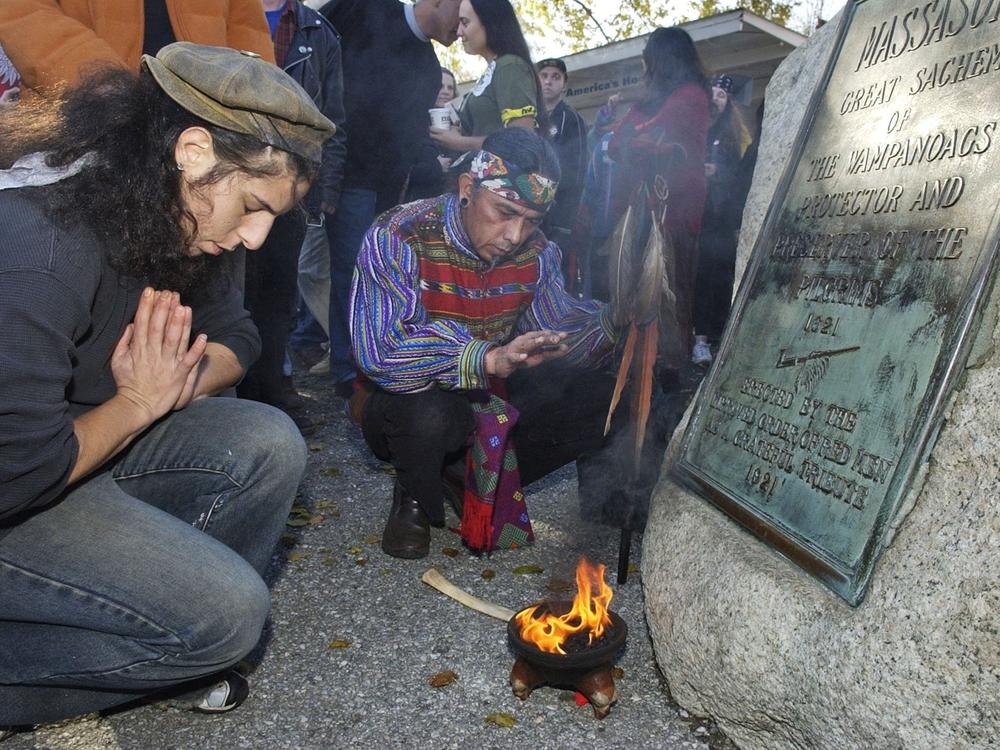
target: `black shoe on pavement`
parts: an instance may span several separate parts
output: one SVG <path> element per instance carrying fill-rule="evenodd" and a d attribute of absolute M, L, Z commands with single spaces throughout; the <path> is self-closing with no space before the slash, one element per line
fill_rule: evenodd
<path fill-rule="evenodd" d="M 354 378 L 338 381 L 334 386 L 334 391 L 337 396 L 344 399 L 348 399 L 354 394 Z"/>
<path fill-rule="evenodd" d="M 404 492 L 398 481 L 394 484 L 392 504 L 382 538 L 381 547 L 384 552 L 391 556 L 404 559 L 419 559 L 427 556 L 429 552 L 430 540 L 429 520 L 417 501 Z"/>

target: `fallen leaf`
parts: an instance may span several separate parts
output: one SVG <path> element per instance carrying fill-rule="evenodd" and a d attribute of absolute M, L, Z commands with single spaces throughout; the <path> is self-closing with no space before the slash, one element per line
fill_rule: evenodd
<path fill-rule="evenodd" d="M 547 585 L 547 589 L 553 592 L 560 593 L 572 591 L 575 589 L 575 584 L 567 580 L 554 577 L 550 579 Z"/>
<path fill-rule="evenodd" d="M 367 562 L 367 558 L 359 558 L 355 560 L 356 565 L 360 566 L 364 566 Z"/>
<path fill-rule="evenodd" d="M 499 712 L 488 715 L 485 719 L 486 723 L 491 723 L 497 726 L 507 728 L 512 728 L 517 723 L 515 718 L 511 714 Z"/>
<path fill-rule="evenodd" d="M 309 517 L 307 521 L 308 525 L 317 525 L 324 521 L 324 516 L 318 514 Z"/>
<path fill-rule="evenodd" d="M 331 477 L 336 477 L 340 475 L 340 469 L 333 467 L 327 467 L 322 470 L 321 473 L 326 476 Z"/>
<path fill-rule="evenodd" d="M 344 649 L 350 646 L 350 641 L 345 639 L 336 639 L 329 642 L 328 648 L 333 649 Z"/>
<path fill-rule="evenodd" d="M 308 450 L 311 452 L 317 452 L 323 450 L 325 446 L 321 443 L 310 443 L 308 446 Z"/>
<path fill-rule="evenodd" d="M 302 518 L 289 518 L 286 522 L 287 526 L 296 528 L 305 526 L 309 525 L 309 520 Z"/>
<path fill-rule="evenodd" d="M 519 566 L 514 568 L 512 572 L 515 575 L 525 575 L 542 573 L 545 568 L 532 564 Z"/>
<path fill-rule="evenodd" d="M 433 676 L 429 680 L 430 687 L 439 688 L 444 687 L 454 682 L 458 679 L 458 675 L 454 671 L 448 670 L 439 673 Z"/>
<path fill-rule="evenodd" d="M 381 540 L 381 536 L 374 534 L 369 534 L 365 540 L 367 544 L 372 545 L 379 543 Z"/>
<path fill-rule="evenodd" d="M 493 580 L 496 576 L 495 570 L 490 569 L 486 569 L 482 571 L 481 576 L 484 580 Z"/>
<path fill-rule="evenodd" d="M 303 560 L 309 557 L 309 553 L 297 552 L 288 552 L 287 559 L 289 562 L 293 562 Z"/>
<path fill-rule="evenodd" d="M 614 679 L 619 680 L 623 678 L 625 673 L 623 668 L 615 665 L 612 669 L 612 675 Z"/>
<path fill-rule="evenodd" d="M 638 571 L 638 566 L 634 563 L 629 563 L 627 570 L 628 573 L 637 573 Z"/>
<path fill-rule="evenodd" d="M 390 575 L 394 572 L 391 568 L 384 568 L 380 570 L 381 575 Z"/>
<path fill-rule="evenodd" d="M 289 512 L 289 515 L 307 515 L 311 512 L 306 506 L 296 504 L 292 506 Z"/>
<path fill-rule="evenodd" d="M 363 551 L 362 547 L 357 546 L 353 546 L 349 548 L 349 550 L 350 554 L 354 555 L 358 555 L 362 553 Z"/>
<path fill-rule="evenodd" d="M 460 553 L 458 549 L 447 547 L 442 549 L 442 554 L 448 557 L 453 558 L 457 557 Z"/>
<path fill-rule="evenodd" d="M 296 536 L 292 534 L 288 533 L 283 533 L 280 537 L 280 543 L 286 547 L 291 547 L 295 545 L 298 541 Z"/>
<path fill-rule="evenodd" d="M 315 509 L 320 510 L 327 509 L 335 507 L 335 501 L 327 499 L 317 500 L 313 505 Z"/>

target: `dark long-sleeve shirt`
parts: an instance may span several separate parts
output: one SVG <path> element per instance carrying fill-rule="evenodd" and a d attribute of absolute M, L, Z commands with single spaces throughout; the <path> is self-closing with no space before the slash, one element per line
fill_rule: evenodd
<path fill-rule="evenodd" d="M 0 536 L 16 514 L 50 502 L 63 492 L 79 452 L 72 419 L 109 400 L 118 391 L 110 367 L 111 354 L 125 327 L 132 321 L 144 283 L 115 271 L 107 262 L 105 251 L 89 229 L 57 227 L 41 208 L 45 187 L 0 191 Z M 216 298 L 194 302 L 193 333 L 205 332 L 210 341 L 230 348 L 245 369 L 259 355 L 259 336 L 242 305 L 237 288 L 231 287 Z"/>
<path fill-rule="evenodd" d="M 398 202 L 406 177 L 429 128 L 428 108 L 433 107 L 441 84 L 440 65 L 431 44 L 418 38 L 407 23 L 404 5 L 397 0 L 334 0 L 320 10 L 341 35 L 345 108 L 347 120 L 348 142 L 343 187 L 374 190 L 377 194 L 377 211 L 390 207 Z"/>

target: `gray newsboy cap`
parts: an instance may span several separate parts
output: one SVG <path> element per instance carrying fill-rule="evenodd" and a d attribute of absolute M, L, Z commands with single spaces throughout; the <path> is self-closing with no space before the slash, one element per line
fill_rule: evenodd
<path fill-rule="evenodd" d="M 277 148 L 291 152 L 317 163 L 321 161 L 323 143 L 336 131 L 336 126 L 321 113 L 307 93 L 284 71 L 253 53 L 186 42 L 176 42 L 162 48 L 155 57 L 143 54 L 141 62 L 164 92 L 184 109 L 218 127 L 252 136 Z"/>

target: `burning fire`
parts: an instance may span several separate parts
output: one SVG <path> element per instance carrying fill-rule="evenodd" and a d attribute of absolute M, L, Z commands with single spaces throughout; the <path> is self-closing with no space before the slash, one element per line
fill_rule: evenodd
<path fill-rule="evenodd" d="M 605 564 L 594 565 L 582 557 L 576 569 L 577 592 L 570 611 L 559 617 L 547 611 L 535 616 L 544 605 L 539 604 L 515 615 L 522 639 L 533 644 L 543 652 L 567 654 L 563 647 L 569 638 L 579 633 L 588 633 L 588 644 L 601 637 L 605 628 L 612 624 L 607 610 L 614 592 L 604 581 Z"/>

